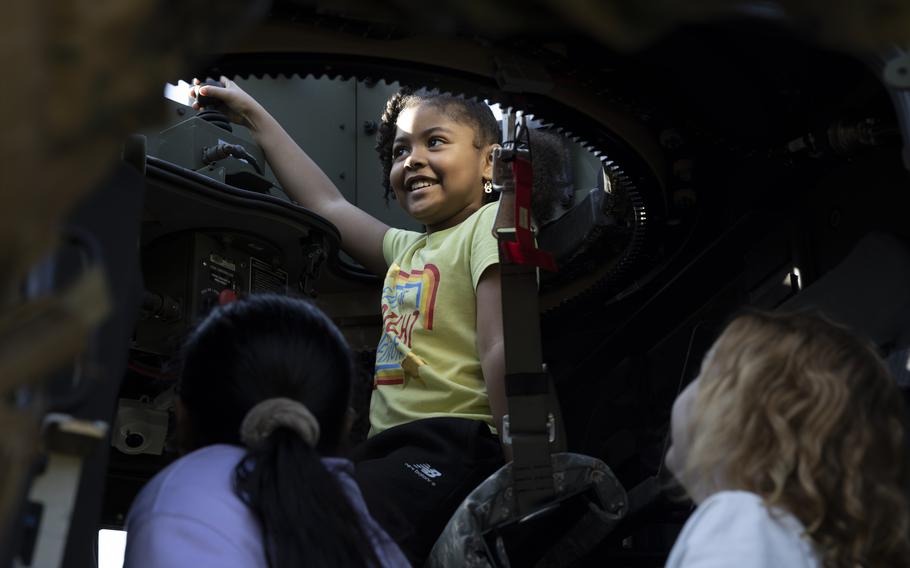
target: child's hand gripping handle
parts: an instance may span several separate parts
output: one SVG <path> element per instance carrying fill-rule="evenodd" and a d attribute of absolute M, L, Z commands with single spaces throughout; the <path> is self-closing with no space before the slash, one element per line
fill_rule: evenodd
<path fill-rule="evenodd" d="M 224 85 L 218 81 L 211 79 L 207 79 L 200 83 L 196 83 L 196 87 L 192 90 L 196 95 L 196 101 L 200 107 L 214 107 L 223 104 L 218 98 L 207 94 L 205 96 L 197 91 L 204 86 L 211 86 L 219 88 L 224 88 Z"/>
<path fill-rule="evenodd" d="M 223 75 L 219 81 L 208 79 L 204 81 L 193 79 L 193 86 L 190 92 L 190 96 L 195 99 L 193 108 L 197 110 L 205 109 L 221 112 L 232 122 L 248 128 L 252 131 L 256 129 L 257 124 L 261 121 L 265 111 L 252 97 L 240 88 L 237 84 Z"/>

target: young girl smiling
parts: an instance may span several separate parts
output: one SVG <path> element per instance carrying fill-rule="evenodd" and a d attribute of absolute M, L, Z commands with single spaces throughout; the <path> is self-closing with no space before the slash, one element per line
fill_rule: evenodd
<path fill-rule="evenodd" d="M 200 94 L 220 100 L 232 120 L 249 128 L 285 191 L 297 202 L 331 221 L 341 232 L 342 248 L 364 266 L 384 278 L 380 309 L 384 322 L 377 352 L 370 412 L 371 438 L 355 452 L 358 481 L 372 510 L 415 563 L 421 562 L 451 513 L 465 495 L 503 462 L 502 450 L 494 435 L 506 411 L 498 249 L 492 230 L 496 211 L 491 198 L 492 154 L 500 139 L 499 125 L 486 104 L 445 95 L 400 93 L 389 99 L 377 140 L 386 190 L 412 218 L 425 226 L 425 233 L 393 229 L 345 200 L 339 190 L 264 108 L 225 76 L 221 86 L 196 86 Z"/>

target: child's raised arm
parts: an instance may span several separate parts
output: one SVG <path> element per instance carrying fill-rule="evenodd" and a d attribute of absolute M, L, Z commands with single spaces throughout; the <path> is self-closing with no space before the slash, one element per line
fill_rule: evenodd
<path fill-rule="evenodd" d="M 348 202 L 334 184 L 264 108 L 234 82 L 223 76 L 220 80 L 224 87 L 200 85 L 198 80 L 193 81 L 200 94 L 220 100 L 227 108 L 227 113 L 230 120 L 249 129 L 255 141 L 264 151 L 266 158 L 284 190 L 298 203 L 324 217 L 336 226 L 341 234 L 342 248 L 356 260 L 378 275 L 383 275 L 387 269 L 382 250 L 383 238 L 389 226 Z M 199 108 L 198 102 L 193 108 Z"/>

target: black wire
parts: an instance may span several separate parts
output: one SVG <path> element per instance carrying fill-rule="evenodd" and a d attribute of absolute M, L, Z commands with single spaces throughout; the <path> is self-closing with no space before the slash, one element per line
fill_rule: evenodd
<path fill-rule="evenodd" d="M 237 144 L 230 147 L 237 153 L 233 155 L 237 158 L 245 160 L 253 166 L 259 175 L 264 175 L 263 169 L 257 159 L 246 150 L 244 146 Z"/>
<path fill-rule="evenodd" d="M 529 163 L 532 163 L 532 154 L 530 134 L 530 130 L 527 124 L 527 117 L 523 113 L 522 118 L 522 128 L 524 132 L 527 144 L 528 158 Z"/>
<path fill-rule="evenodd" d="M 696 333 L 705 322 L 701 319 L 694 326 L 690 335 L 683 366 L 676 389 L 676 396 L 674 396 L 674 402 L 681 392 L 683 383 L 688 373 L 690 357 L 691 355 Z M 671 419 L 670 426 L 665 437 L 661 460 L 658 468 L 657 477 L 660 478 L 665 464 L 665 457 L 671 441 L 672 427 L 672 406 L 671 409 Z"/>

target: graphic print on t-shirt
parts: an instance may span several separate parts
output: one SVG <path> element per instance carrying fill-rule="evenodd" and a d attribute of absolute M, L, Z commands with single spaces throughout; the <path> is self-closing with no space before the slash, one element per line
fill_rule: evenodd
<path fill-rule="evenodd" d="M 383 321 L 383 332 L 377 351 L 374 384 L 374 388 L 381 385 L 395 385 L 404 383 L 405 377 L 417 374 L 417 368 L 425 363 L 411 351 L 413 334 L 416 329 L 432 330 L 436 296 L 440 280 L 439 271 L 435 265 L 427 264 L 420 270 L 402 271 L 398 265 L 393 263 L 388 272 L 382 295 L 381 306 Z"/>

